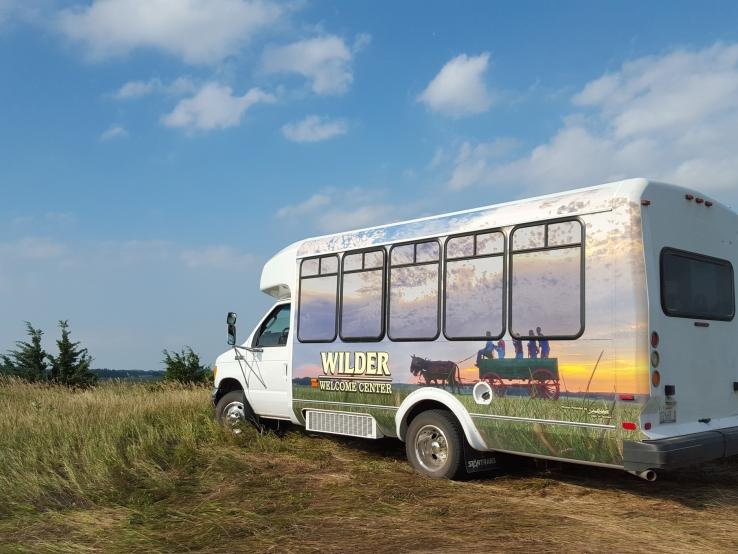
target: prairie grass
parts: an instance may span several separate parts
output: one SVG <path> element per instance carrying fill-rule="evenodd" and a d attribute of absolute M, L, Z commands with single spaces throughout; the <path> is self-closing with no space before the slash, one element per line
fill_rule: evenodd
<path fill-rule="evenodd" d="M 280 435 L 259 435 L 249 427 L 239 437 L 228 434 L 213 423 L 208 390 L 197 388 L 108 383 L 86 393 L 3 380 L 0 384 L 0 552 L 353 552 L 606 551 L 693 552 L 738 551 L 738 463 L 733 460 L 660 477 L 656 483 L 647 483 L 622 472 L 566 465 L 542 465 L 515 458 L 504 472 L 460 482 L 433 481 L 413 473 L 404 460 L 403 444 L 393 440 L 368 441 L 308 435 L 295 427 Z"/>
<path fill-rule="evenodd" d="M 209 461 L 200 454 L 203 447 L 217 440 L 220 430 L 213 422 L 208 406 L 206 389 L 171 385 L 112 384 L 85 391 L 72 392 L 62 387 L 24 383 L 8 380 L 0 385 L 0 490 L 4 491 L 4 501 L 0 507 L 0 515 L 23 511 L 44 510 L 73 506 L 86 506 L 101 502 L 126 503 L 146 503 L 169 494 L 177 487 L 180 477 Z"/>

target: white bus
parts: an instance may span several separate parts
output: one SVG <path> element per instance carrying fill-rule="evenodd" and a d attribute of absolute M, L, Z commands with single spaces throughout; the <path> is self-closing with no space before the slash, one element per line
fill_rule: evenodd
<path fill-rule="evenodd" d="M 229 314 L 229 350 L 217 358 L 214 397 L 217 418 L 230 423 L 244 419 L 290 421 L 311 431 L 370 438 L 396 437 L 405 442 L 410 465 L 431 477 L 449 478 L 490 465 L 499 453 L 619 468 L 653 481 L 659 471 L 738 454 L 738 331 L 735 318 L 735 265 L 738 261 L 738 216 L 727 207 L 696 191 L 641 179 L 631 179 L 585 189 L 303 240 L 277 253 L 263 268 L 260 288 L 276 301 L 246 340 L 235 345 L 235 314 Z"/>

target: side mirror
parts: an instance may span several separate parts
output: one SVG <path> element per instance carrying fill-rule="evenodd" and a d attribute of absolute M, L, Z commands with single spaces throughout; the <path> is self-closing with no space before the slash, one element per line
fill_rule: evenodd
<path fill-rule="evenodd" d="M 228 312 L 227 317 L 227 324 L 228 344 L 232 346 L 236 344 L 236 325 L 237 314 L 233 312 Z"/>

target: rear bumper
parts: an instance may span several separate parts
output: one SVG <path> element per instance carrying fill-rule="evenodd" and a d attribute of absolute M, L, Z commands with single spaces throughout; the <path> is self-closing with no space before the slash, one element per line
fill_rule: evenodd
<path fill-rule="evenodd" d="M 731 456 L 738 455 L 738 427 L 727 428 L 662 439 L 642 441 L 624 441 L 623 450 L 624 469 L 631 471 L 640 471 L 648 469 L 668 469 L 700 464 L 706 462 Z"/>

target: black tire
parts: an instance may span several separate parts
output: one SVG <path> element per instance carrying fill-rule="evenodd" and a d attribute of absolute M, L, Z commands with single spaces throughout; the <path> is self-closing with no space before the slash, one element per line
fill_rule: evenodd
<path fill-rule="evenodd" d="M 239 390 L 235 390 L 227 393 L 221 397 L 216 406 L 215 411 L 215 419 L 223 425 L 229 427 L 236 432 L 236 421 L 230 420 L 226 421 L 227 417 L 226 409 L 228 408 L 229 410 L 235 406 L 240 405 L 243 416 L 242 424 L 247 424 L 248 411 L 250 408 L 245 401 L 243 391 Z"/>
<path fill-rule="evenodd" d="M 405 438 L 407 458 L 412 467 L 419 472 L 435 479 L 453 479 L 462 475 L 464 467 L 464 455 L 463 450 L 465 438 L 458 422 L 451 412 L 444 410 L 429 410 L 419 414 L 411 421 Z"/>

